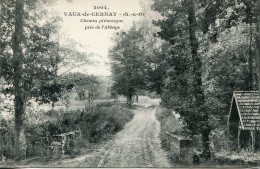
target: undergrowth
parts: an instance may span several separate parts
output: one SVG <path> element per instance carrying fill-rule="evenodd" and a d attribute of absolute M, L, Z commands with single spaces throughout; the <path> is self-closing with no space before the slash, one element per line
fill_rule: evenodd
<path fill-rule="evenodd" d="M 123 106 L 119 104 L 107 103 L 99 103 L 89 110 L 77 110 L 73 111 L 63 110 L 51 110 L 46 112 L 42 111 L 33 111 L 26 114 L 24 129 L 25 136 L 24 143 L 25 155 L 28 159 L 28 157 L 42 156 L 46 155 L 53 136 L 59 134 L 63 133 L 77 130 L 81 130 L 82 134 L 82 140 L 79 145 L 82 149 L 89 143 L 98 143 L 108 139 L 110 136 L 123 129 L 125 124 L 133 118 L 133 114 L 128 108 Z M 13 144 L 14 140 L 13 125 L 13 119 L 7 120 L 1 118 L 1 125 L 5 127 L 1 127 L 1 147 L 0 152 L 5 158 L 9 159 L 13 158 Z"/>
<path fill-rule="evenodd" d="M 200 156 L 202 150 L 202 146 L 201 135 L 195 135 L 192 137 L 193 143 L 193 166 L 196 167 L 220 166 L 227 167 L 234 166 L 238 167 L 253 166 L 259 166 L 259 161 L 257 161 L 259 158 L 259 152 L 255 153 L 249 152 L 244 150 L 236 151 L 231 151 L 228 144 L 228 139 L 226 136 L 226 131 L 223 126 L 219 126 L 219 127 L 211 131 L 210 138 L 211 142 L 210 146 L 212 155 L 211 159 L 206 161 L 202 158 Z M 160 123 L 161 127 L 160 136 L 162 143 L 162 148 L 168 152 L 168 156 L 171 161 L 173 165 L 178 165 L 173 157 L 172 157 L 170 148 L 167 142 L 167 136 L 166 132 L 170 132 L 174 134 L 179 135 L 185 136 L 187 132 L 185 128 L 180 119 L 176 118 L 174 111 L 164 108 L 159 107 L 156 113 L 156 117 Z"/>
<path fill-rule="evenodd" d="M 169 146 L 167 144 L 167 136 L 166 132 L 171 132 L 180 133 L 182 130 L 182 126 L 179 120 L 177 119 L 176 118 L 173 113 L 169 110 L 168 109 L 159 107 L 156 112 L 156 117 L 160 123 L 161 127 L 160 136 L 161 142 L 162 140 L 162 148 L 166 149 L 164 150 L 169 150 Z"/>

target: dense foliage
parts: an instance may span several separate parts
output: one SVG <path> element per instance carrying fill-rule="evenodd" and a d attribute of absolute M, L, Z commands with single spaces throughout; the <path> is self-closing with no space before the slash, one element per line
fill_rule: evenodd
<path fill-rule="evenodd" d="M 67 40 L 66 45 L 62 44 L 59 35 L 59 27 L 61 19 L 49 6 L 55 1 L 43 0 L 32 1 L 30 0 L 3 0 L 0 4 L 1 11 L 0 26 L 0 76 L 7 84 L 3 89 L 5 94 L 10 94 L 14 95 L 14 100 L 15 122 L 14 128 L 15 132 L 15 157 L 18 161 L 22 144 L 20 138 L 21 133 L 22 135 L 24 117 L 26 106 L 26 102 L 33 98 L 42 103 L 50 103 L 54 104 L 62 96 L 62 92 L 69 90 L 73 87 L 72 83 L 62 83 L 61 76 L 67 72 L 80 65 L 89 63 L 88 55 L 84 52 L 78 52 L 77 45 L 74 41 Z M 58 76 L 58 72 L 60 68 L 64 68 L 65 65 L 69 69 Z"/>
<path fill-rule="evenodd" d="M 139 28 L 135 25 L 127 32 L 121 32 L 115 37 L 114 41 L 115 45 L 113 47 L 110 51 L 111 64 L 112 68 L 112 72 L 114 76 L 113 79 L 115 82 L 113 87 L 117 92 L 119 94 L 126 96 L 128 104 L 131 104 L 133 96 L 137 93 L 137 89 L 141 89 L 145 86 L 144 73 L 145 67 L 146 67 L 143 56 L 145 51 L 142 46 L 143 41 L 143 37 L 141 33 Z"/>
<path fill-rule="evenodd" d="M 41 156 L 46 158 L 49 154 L 53 136 L 63 133 L 78 130 L 82 130 L 82 145 L 79 145 L 81 150 L 84 150 L 84 146 L 91 143 L 96 143 L 101 142 L 108 139 L 110 136 L 123 129 L 124 125 L 132 119 L 133 115 L 131 111 L 127 108 L 120 105 L 108 103 L 103 103 L 95 105 L 92 110 L 78 110 L 74 111 L 58 110 L 52 110 L 48 111 L 33 109 L 28 110 L 26 114 L 26 122 L 24 128 L 25 132 L 26 143 L 22 147 L 23 151 L 22 158 L 29 157 Z M 0 143 L 1 141 L 0 151 L 4 158 L 10 159 L 14 157 L 13 151 L 14 147 L 14 134 L 12 129 L 14 124 L 13 117 L 9 119 L 0 119 L 0 123 L 2 127 L 0 131 L 1 137 Z"/>
<path fill-rule="evenodd" d="M 154 25 L 148 24 L 150 18 L 144 18 L 139 24 L 141 29 L 137 30 L 142 38 L 138 39 L 139 49 L 143 48 L 146 50 L 142 54 L 143 61 L 145 66 L 141 68 L 146 70 L 139 71 L 144 79 L 146 84 L 145 89 L 152 91 L 156 91 L 161 97 L 161 105 L 169 109 L 174 109 L 180 114 L 191 137 L 195 137 L 195 135 L 201 135 L 203 147 L 203 157 L 210 157 L 210 144 L 215 141 L 210 139 L 216 138 L 217 128 L 226 123 L 233 91 L 247 91 L 258 90 L 258 84 L 257 73 L 260 69 L 259 60 L 259 46 L 258 42 L 259 34 L 259 22 L 257 19 L 257 0 L 243 0 L 227 1 L 223 0 L 215 1 L 211 0 L 207 1 L 201 0 L 192 1 L 184 0 L 172 0 L 168 1 L 160 0 L 154 0 L 151 6 L 154 11 L 158 12 L 162 16 L 152 18 Z M 123 74 L 123 85 L 118 83 L 116 89 L 120 87 L 125 89 L 129 82 L 128 74 Z M 122 62 L 113 62 L 113 67 L 128 66 L 128 62 L 122 64 Z M 117 42 L 113 49 L 113 56 L 120 53 L 120 49 L 115 46 L 122 42 Z M 114 71 L 114 76 L 118 78 L 122 70 L 120 71 Z M 127 43 L 131 44 L 130 37 L 125 36 Z M 154 34 L 154 37 L 148 37 L 149 34 Z M 139 59 L 132 57 L 138 63 Z M 123 59 L 128 60 L 127 55 Z"/>
<path fill-rule="evenodd" d="M 69 73 L 67 74 L 62 76 L 61 80 L 63 81 L 62 84 L 69 84 L 73 86 L 79 97 L 79 100 L 84 100 L 88 99 L 89 102 L 93 102 L 94 97 L 97 97 L 99 93 L 98 92 L 99 86 L 100 84 L 97 78 L 98 77 L 96 77 L 92 75 L 88 75 L 81 73 Z"/>

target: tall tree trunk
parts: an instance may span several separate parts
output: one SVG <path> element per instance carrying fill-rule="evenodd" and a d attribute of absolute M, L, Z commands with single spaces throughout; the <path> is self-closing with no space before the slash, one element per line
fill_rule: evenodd
<path fill-rule="evenodd" d="M 249 34 L 250 32 L 249 39 L 249 51 L 248 66 L 248 90 L 253 90 L 253 59 L 252 44 L 253 33 L 252 28 L 252 23 L 250 23 L 249 26 Z"/>
<path fill-rule="evenodd" d="M 260 0 L 257 0 L 256 5 L 256 15 L 257 19 L 256 28 L 256 50 L 257 66 L 258 82 L 259 92 L 259 100 L 260 98 Z M 260 112 L 260 106 L 259 108 L 259 114 Z"/>
<path fill-rule="evenodd" d="M 52 101 L 52 109 L 54 109 L 55 103 L 55 101 Z"/>
<path fill-rule="evenodd" d="M 13 43 L 13 48 L 14 70 L 14 80 L 15 110 L 15 126 L 14 130 L 15 134 L 15 143 L 14 150 L 15 160 L 19 160 L 21 156 L 21 140 L 20 138 L 23 126 L 23 117 L 25 110 L 25 97 L 23 89 L 22 74 L 23 61 L 24 61 L 22 50 L 22 46 L 21 46 L 23 35 L 23 28 L 24 6 L 24 0 L 16 0 L 15 13 L 15 27 Z"/>
<path fill-rule="evenodd" d="M 205 98 L 203 90 L 202 81 L 202 75 L 201 71 L 202 67 L 202 62 L 199 56 L 198 55 L 198 50 L 199 44 L 198 40 L 196 36 L 197 24 L 196 20 L 194 2 L 192 1 L 186 1 L 186 3 L 188 7 L 188 12 L 187 10 L 188 15 L 189 29 L 190 42 L 191 52 L 193 64 L 193 88 L 194 92 L 193 94 L 196 100 L 196 106 L 200 108 L 199 109 L 202 114 L 202 135 L 203 149 L 203 153 L 204 157 L 209 158 L 210 158 L 211 155 L 210 150 L 209 144 L 210 145 L 209 135 L 210 133 L 210 129 L 208 119 L 209 118 L 208 114 L 205 110 L 204 108 Z"/>
<path fill-rule="evenodd" d="M 128 95 L 127 98 L 127 103 L 128 105 L 132 105 L 132 95 Z"/>

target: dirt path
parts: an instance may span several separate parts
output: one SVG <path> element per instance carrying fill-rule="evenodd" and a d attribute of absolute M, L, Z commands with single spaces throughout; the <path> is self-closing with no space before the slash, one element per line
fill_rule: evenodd
<path fill-rule="evenodd" d="M 125 129 L 120 132 L 115 138 L 113 146 L 107 150 L 106 154 L 97 167 L 170 167 L 167 160 L 166 153 L 161 148 L 161 143 L 159 138 L 160 126 L 159 122 L 156 120 L 155 115 L 156 108 L 149 107 L 151 108 L 143 108 L 136 112 L 135 116 L 131 122 L 126 125 Z"/>
<path fill-rule="evenodd" d="M 135 111 L 135 115 L 131 122 L 128 123 L 123 130 L 118 133 L 115 138 L 110 141 L 104 145 L 97 152 L 90 154 L 81 156 L 74 159 L 66 160 L 62 162 L 62 167 L 171 167 L 168 161 L 166 152 L 161 149 L 161 142 L 159 138 L 160 124 L 157 120 L 155 116 L 156 106 L 149 107 L 140 107 Z"/>

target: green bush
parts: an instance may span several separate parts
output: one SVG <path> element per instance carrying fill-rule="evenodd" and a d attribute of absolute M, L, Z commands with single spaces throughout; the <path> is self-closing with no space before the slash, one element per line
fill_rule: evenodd
<path fill-rule="evenodd" d="M 0 118 L 0 137 L 1 135 L 0 142 L 0 155 L 4 157 L 9 159 L 13 157 L 14 138 L 14 131 L 13 133 L 14 121 L 11 119 L 6 119 Z"/>
<path fill-rule="evenodd" d="M 175 117 L 172 112 L 168 109 L 164 108 L 158 108 L 156 112 L 156 117 L 160 123 L 161 125 L 160 138 L 162 142 L 162 147 L 167 150 L 169 149 L 168 145 L 167 144 L 167 137 L 166 132 L 173 132 L 177 134 L 181 134 L 183 127 L 179 120 L 175 118 Z"/>
<path fill-rule="evenodd" d="M 214 129 L 216 130 L 211 131 L 210 137 L 211 143 L 211 151 L 215 153 L 231 150 L 232 150 L 232 146 L 236 146 L 229 143 L 230 141 L 227 133 L 227 129 L 225 128 L 226 126 L 223 127 L 221 127 Z"/>
<path fill-rule="evenodd" d="M 51 110 L 46 112 L 42 111 L 34 112 L 30 112 L 26 114 L 25 126 L 26 142 L 26 156 L 29 157 L 40 156 L 44 156 L 48 155 L 49 147 L 52 141 L 52 136 L 59 134 L 76 130 L 82 130 L 82 135 L 81 146 L 88 145 L 83 142 L 97 143 L 106 140 L 110 136 L 123 129 L 125 124 L 130 121 L 133 117 L 133 113 L 128 109 L 119 105 L 115 105 L 106 103 L 103 104 L 101 103 L 96 105 L 91 109 L 87 111 L 81 110 L 72 111 L 58 110 Z M 12 158 L 13 146 L 12 141 L 14 136 L 13 129 L 13 120 L 9 121 L 2 119 L 1 124 L 10 124 L 4 126 L 8 127 L 1 130 L 1 136 L 3 136 L 1 142 L 5 144 L 1 147 L 1 151 L 5 157 Z M 5 140 L 8 139 L 9 141 Z"/>

